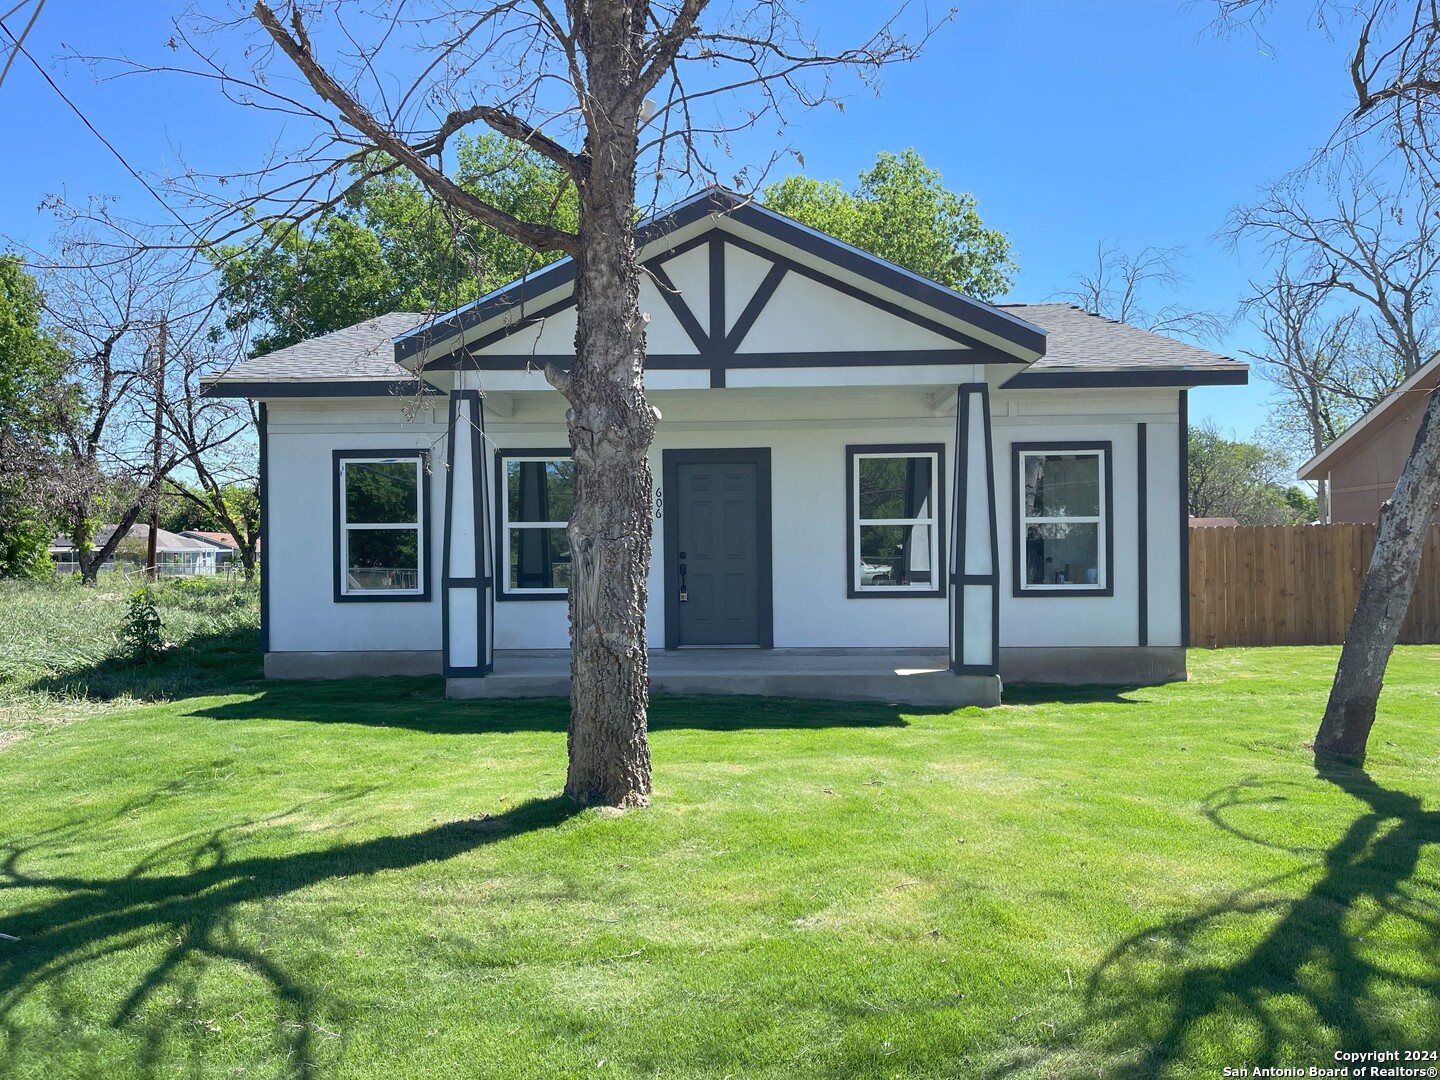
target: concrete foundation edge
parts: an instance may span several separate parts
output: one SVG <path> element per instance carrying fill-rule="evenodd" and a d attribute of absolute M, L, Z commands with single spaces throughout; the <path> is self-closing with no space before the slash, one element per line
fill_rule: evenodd
<path fill-rule="evenodd" d="M 420 676 L 439 675 L 442 670 L 442 653 L 435 651 L 268 652 L 264 657 L 264 673 L 266 678 L 288 680 L 363 678 L 381 676 Z"/>
<path fill-rule="evenodd" d="M 957 675 L 940 673 L 917 676 L 881 675 L 850 676 L 787 674 L 760 674 L 749 676 L 704 673 L 653 675 L 651 694 L 684 696 L 739 695 L 866 702 L 949 709 L 971 706 L 991 707 L 1001 704 L 1001 680 L 996 676 Z M 569 695 L 569 679 L 562 676 L 534 676 L 492 675 L 487 678 L 450 678 L 446 684 L 446 696 L 454 699 L 564 697 Z"/>
<path fill-rule="evenodd" d="M 1187 680 L 1186 651 L 1183 647 L 1153 647 L 1060 648 L 1001 648 L 999 657 L 1000 675 L 1006 683 L 1044 683 L 1070 685 L 1154 685 Z"/>

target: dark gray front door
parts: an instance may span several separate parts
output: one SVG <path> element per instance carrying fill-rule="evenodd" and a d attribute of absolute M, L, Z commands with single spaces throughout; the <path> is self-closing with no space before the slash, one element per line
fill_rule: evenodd
<path fill-rule="evenodd" d="M 761 645 L 760 610 L 761 559 L 759 538 L 758 469 L 755 462 L 680 462 L 676 472 L 678 535 L 670 554 L 679 577 L 678 642 L 681 646 Z"/>

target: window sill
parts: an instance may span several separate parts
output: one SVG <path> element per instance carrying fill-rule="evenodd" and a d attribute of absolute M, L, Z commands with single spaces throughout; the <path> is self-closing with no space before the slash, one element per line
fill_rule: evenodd
<path fill-rule="evenodd" d="M 870 599 L 874 598 L 889 599 L 938 599 L 946 597 L 943 588 L 918 589 L 896 588 L 856 588 L 852 586 L 848 591 L 847 599 Z"/>
<path fill-rule="evenodd" d="M 334 602 L 339 603 L 407 602 L 414 603 L 425 603 L 431 600 L 431 594 L 427 590 L 422 592 L 408 593 L 388 593 L 378 592 L 373 594 L 363 593 L 339 593 L 334 596 Z"/>
<path fill-rule="evenodd" d="M 1112 586 L 1071 585 L 1057 586 L 1044 587 L 1023 587 L 1012 591 L 1012 597 L 1017 598 L 1111 597 L 1115 594 Z"/>

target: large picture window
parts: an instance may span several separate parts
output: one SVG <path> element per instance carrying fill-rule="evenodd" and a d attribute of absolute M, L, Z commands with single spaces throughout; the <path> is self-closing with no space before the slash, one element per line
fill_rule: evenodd
<path fill-rule="evenodd" d="M 847 449 L 847 470 L 849 521 L 849 597 L 877 595 L 938 596 L 945 594 L 942 570 L 946 563 L 942 538 L 943 504 L 943 447 L 936 445 L 853 447 Z"/>
<path fill-rule="evenodd" d="M 1015 565 L 1015 595 L 1112 595 L 1111 476 L 1111 443 L 1014 444 L 1017 554 Z"/>
<path fill-rule="evenodd" d="M 335 600 L 423 600 L 429 598 L 429 574 L 427 545 L 428 487 L 426 480 L 426 454 L 416 451 L 336 451 L 335 456 Z"/>
<path fill-rule="evenodd" d="M 500 489 L 503 494 L 500 517 L 500 546 L 504 559 L 504 574 L 500 596 L 511 598 L 564 598 L 570 585 L 572 566 L 567 529 L 574 501 L 573 464 L 566 451 L 502 452 L 499 458 Z"/>

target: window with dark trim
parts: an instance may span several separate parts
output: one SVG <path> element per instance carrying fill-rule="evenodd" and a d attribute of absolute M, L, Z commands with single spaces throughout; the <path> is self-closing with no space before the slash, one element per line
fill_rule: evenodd
<path fill-rule="evenodd" d="M 427 454 L 422 450 L 381 451 L 334 451 L 334 556 L 335 600 L 429 600 L 429 586 Z"/>
<path fill-rule="evenodd" d="M 1014 530 L 1017 544 L 1014 567 L 1014 592 L 1015 596 L 1078 595 L 1113 595 L 1113 519 L 1110 442 L 1013 444 L 1013 468 L 1015 480 Z"/>
<path fill-rule="evenodd" d="M 567 529 L 574 499 L 573 464 L 567 451 L 502 451 L 498 456 L 500 506 L 497 520 L 503 571 L 499 596 L 503 598 L 553 599 L 566 597 L 570 583 L 572 566 Z"/>
<path fill-rule="evenodd" d="M 930 444 L 907 446 L 847 446 L 848 596 L 944 596 L 943 491 L 943 445 Z"/>

